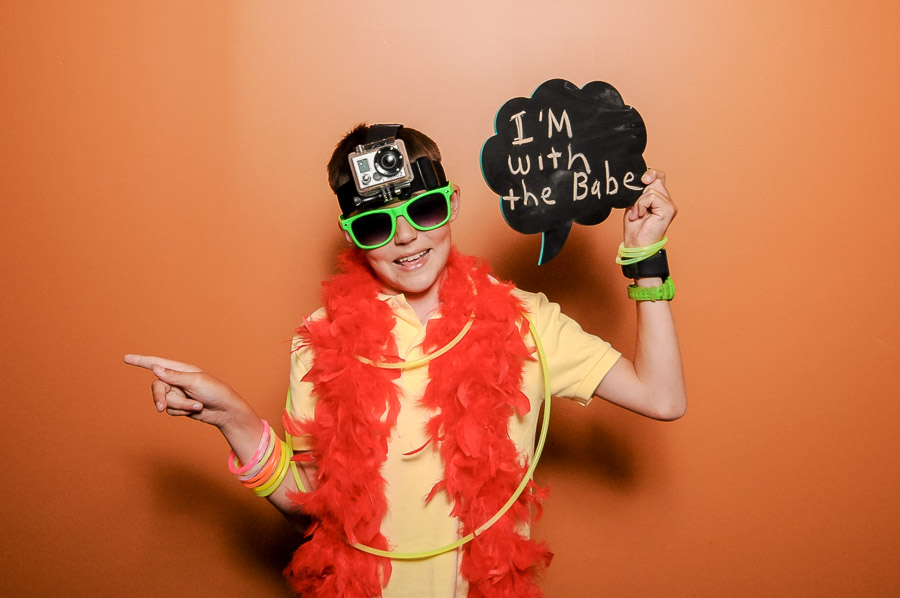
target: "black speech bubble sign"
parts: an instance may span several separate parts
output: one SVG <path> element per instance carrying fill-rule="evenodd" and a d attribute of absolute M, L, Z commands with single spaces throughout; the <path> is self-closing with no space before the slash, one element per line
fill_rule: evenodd
<path fill-rule="evenodd" d="M 501 211 L 509 227 L 524 234 L 543 233 L 539 264 L 544 264 L 557 255 L 566 241 L 573 222 L 585 225 L 595 225 L 605 220 L 613 208 L 625 208 L 633 205 L 643 191 L 641 177 L 647 168 L 642 153 L 646 146 L 646 131 L 642 118 L 634 108 L 626 105 L 618 91 L 608 83 L 596 81 L 579 88 L 566 80 L 554 79 L 542 83 L 529 98 L 513 98 L 502 106 L 495 119 L 495 134 L 485 142 L 481 154 L 482 173 L 489 187 L 501 197 Z"/>

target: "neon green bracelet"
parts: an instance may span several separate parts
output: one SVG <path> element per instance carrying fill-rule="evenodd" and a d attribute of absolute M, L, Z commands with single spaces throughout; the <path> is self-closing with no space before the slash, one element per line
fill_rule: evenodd
<path fill-rule="evenodd" d="M 629 298 L 638 301 L 670 301 L 674 298 L 675 292 L 675 288 L 674 283 L 671 277 L 667 277 L 662 285 L 651 287 L 640 287 L 634 284 L 628 286 L 627 292 Z"/>
<path fill-rule="evenodd" d="M 648 246 L 638 247 L 625 247 L 624 242 L 620 244 L 618 251 L 618 255 L 615 262 L 620 265 L 628 265 L 642 261 L 654 255 L 667 244 L 668 238 L 665 237 L 658 242 Z"/>

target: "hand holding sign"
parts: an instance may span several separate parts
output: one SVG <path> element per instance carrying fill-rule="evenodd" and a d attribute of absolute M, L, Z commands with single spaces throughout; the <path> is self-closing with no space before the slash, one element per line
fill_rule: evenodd
<path fill-rule="evenodd" d="M 501 211 L 510 227 L 524 234 L 543 233 L 539 264 L 545 263 L 557 255 L 566 241 L 573 221 L 585 225 L 598 224 L 607 218 L 613 208 L 630 207 L 642 193 L 641 175 L 647 170 L 642 154 L 646 145 L 646 132 L 643 121 L 637 111 L 625 104 L 616 89 L 604 82 L 592 82 L 580 89 L 568 81 L 555 79 L 541 84 L 530 98 L 515 98 L 506 102 L 498 113 L 495 122 L 496 135 L 487 140 L 482 149 L 481 162 L 483 175 L 489 187 L 501 197 Z"/>

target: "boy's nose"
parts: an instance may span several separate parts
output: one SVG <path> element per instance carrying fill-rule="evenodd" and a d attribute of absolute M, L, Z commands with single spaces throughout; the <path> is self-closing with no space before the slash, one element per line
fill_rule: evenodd
<path fill-rule="evenodd" d="M 395 236 L 394 240 L 396 244 L 404 245 L 414 241 L 417 237 L 418 230 L 411 226 L 408 222 L 402 215 L 397 217 Z"/>

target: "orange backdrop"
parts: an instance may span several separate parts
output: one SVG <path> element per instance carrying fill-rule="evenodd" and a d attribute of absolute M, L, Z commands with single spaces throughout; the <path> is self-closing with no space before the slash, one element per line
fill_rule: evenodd
<path fill-rule="evenodd" d="M 450 3 L 192 2 L 4 2 L 0 8 L 0 200 L 2 204 L 2 373 L 1 377 L 3 474 L 0 594 L 7 596 L 287 596 L 279 572 L 296 540 L 273 509 L 238 486 L 225 469 L 226 445 L 214 430 L 154 413 L 149 394 L 150 375 L 121 364 L 124 352 L 160 354 L 199 364 L 228 380 L 269 420 L 278 420 L 288 375 L 288 341 L 300 319 L 318 305 L 318 281 L 329 274 L 340 240 L 323 168 L 334 142 L 357 121 L 405 123 L 428 132 L 442 145 L 447 170 L 463 189 L 463 210 L 453 229 L 460 248 L 489 257 L 499 274 L 561 302 L 565 310 L 627 353 L 633 348 L 633 310 L 612 260 L 621 235 L 618 222 L 574 230 L 561 256 L 538 269 L 539 239 L 508 230 L 480 174 L 478 157 L 500 105 L 551 78 L 610 81 L 641 113 L 648 127 L 647 163 L 665 170 L 681 211 L 669 237 L 678 319 L 690 392 L 689 415 L 675 424 L 659 424 L 602 404 L 555 408 L 551 444 L 538 476 L 553 492 L 536 535 L 549 540 L 557 555 L 543 582 L 548 596 L 886 596 L 900 593 L 900 466 L 897 376 L 900 336 L 896 186 L 898 10 L 892 1 L 742 2 L 459 1 Z"/>

